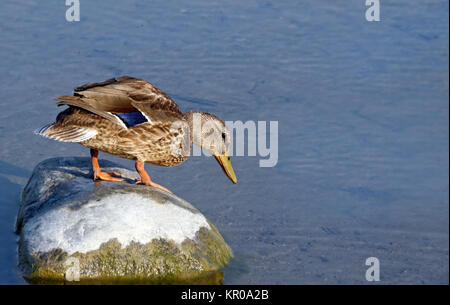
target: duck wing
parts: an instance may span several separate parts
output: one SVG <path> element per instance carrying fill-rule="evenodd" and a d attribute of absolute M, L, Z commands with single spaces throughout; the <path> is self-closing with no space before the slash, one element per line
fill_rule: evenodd
<path fill-rule="evenodd" d="M 59 101 L 58 105 L 67 105 L 81 108 L 101 116 L 118 124 L 123 127 L 128 128 L 140 123 L 167 120 L 172 120 L 181 118 L 182 114 L 175 102 L 163 92 L 146 81 L 141 79 L 126 76 L 109 79 L 105 81 L 86 84 L 75 88 L 73 96 L 64 96 L 56 97 L 55 100 Z M 141 112 L 143 119 L 135 119 L 140 116 L 131 113 Z M 128 120 L 131 116 L 132 120 Z"/>

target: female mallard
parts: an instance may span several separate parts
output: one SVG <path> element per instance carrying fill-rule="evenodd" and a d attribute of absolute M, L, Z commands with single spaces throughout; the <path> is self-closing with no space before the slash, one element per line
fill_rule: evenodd
<path fill-rule="evenodd" d="M 98 150 L 117 156 L 135 160 L 135 167 L 141 178 L 136 183 L 157 187 L 170 192 L 164 187 L 152 181 L 146 172 L 144 166 L 145 162 L 163 166 L 175 166 L 185 161 L 189 156 L 191 143 L 197 144 L 214 156 L 228 177 L 236 184 L 237 180 L 230 161 L 229 154 L 230 135 L 223 121 L 214 115 L 205 112 L 193 111 L 182 113 L 175 102 L 160 90 L 144 80 L 127 76 L 123 76 L 100 82 L 83 85 L 74 89 L 74 96 L 57 96 L 58 105 L 69 105 L 67 109 L 59 113 L 55 122 L 42 127 L 37 133 L 42 136 L 65 142 L 76 142 L 90 148 L 94 179 L 117 182 L 122 181 L 119 174 L 102 172 L 98 163 Z"/>

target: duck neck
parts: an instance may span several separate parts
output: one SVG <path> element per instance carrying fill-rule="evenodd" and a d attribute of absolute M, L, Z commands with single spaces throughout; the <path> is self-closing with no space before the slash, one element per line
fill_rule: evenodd
<path fill-rule="evenodd" d="M 205 112 L 194 110 L 187 112 L 183 113 L 183 117 L 188 124 L 189 125 L 190 135 L 190 142 L 200 146 L 201 142 L 201 138 L 202 120 L 204 113 Z"/>

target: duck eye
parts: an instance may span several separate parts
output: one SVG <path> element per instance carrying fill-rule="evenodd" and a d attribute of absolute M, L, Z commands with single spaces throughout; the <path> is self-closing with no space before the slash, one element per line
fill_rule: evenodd
<path fill-rule="evenodd" d="M 222 139 L 225 140 L 226 138 L 226 134 L 224 133 L 222 133 Z"/>

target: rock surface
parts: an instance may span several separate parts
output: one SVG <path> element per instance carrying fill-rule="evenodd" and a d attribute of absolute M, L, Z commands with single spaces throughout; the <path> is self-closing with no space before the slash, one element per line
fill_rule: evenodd
<path fill-rule="evenodd" d="M 125 183 L 93 182 L 89 158 L 72 158 L 50 158 L 37 165 L 22 194 L 22 201 L 17 218 L 16 231 L 20 234 L 19 247 L 19 264 L 28 280 L 37 282 L 62 281 L 77 278 L 78 273 L 81 281 L 158 282 L 169 282 L 188 281 L 205 277 L 217 280 L 217 275 L 213 275 L 226 265 L 232 256 L 231 251 L 216 228 L 192 205 L 176 196 L 152 187 L 138 185 L 134 185 L 137 174 L 111 162 L 102 160 L 100 164 L 104 171 L 120 173 L 125 179 Z M 72 278 L 67 277 L 70 271 Z"/>

